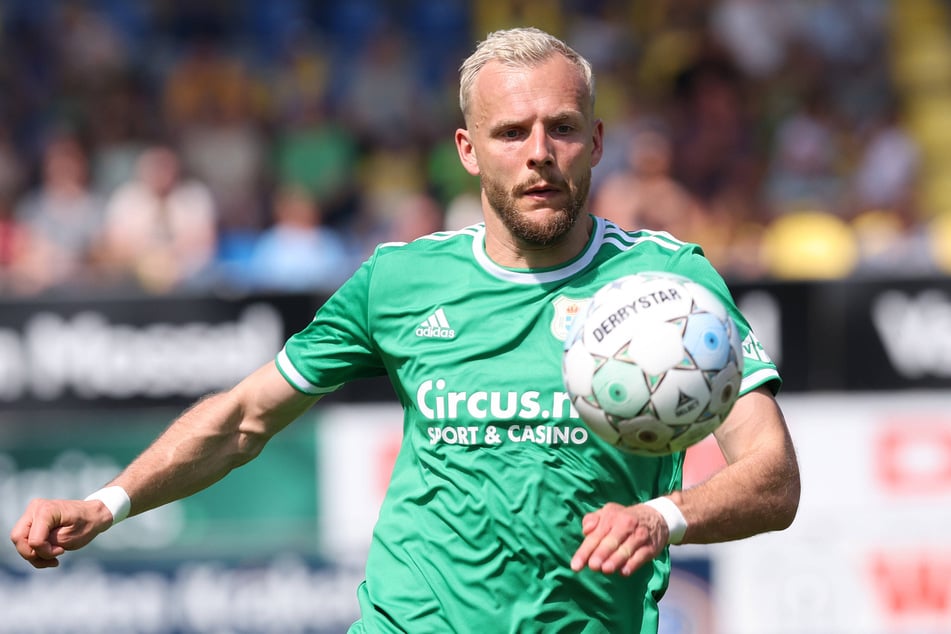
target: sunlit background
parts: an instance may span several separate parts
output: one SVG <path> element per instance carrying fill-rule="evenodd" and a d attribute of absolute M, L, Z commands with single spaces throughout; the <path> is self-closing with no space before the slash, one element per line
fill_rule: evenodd
<path fill-rule="evenodd" d="M 229 385 L 271 357 L 377 244 L 479 222 L 478 182 L 460 167 L 453 142 L 459 115 L 457 70 L 477 41 L 494 29 L 532 24 L 562 37 L 594 64 L 607 153 L 594 172 L 591 211 L 628 227 L 660 229 L 700 244 L 725 277 L 786 382 L 781 397 L 803 464 L 803 505 L 793 529 L 732 544 L 674 549 L 676 569 L 663 608 L 662 634 L 927 634 L 951 631 L 951 141 L 951 3 L 941 0 L 430 0 L 309 2 L 305 0 L 0 0 L 0 528 L 7 531 L 32 496 L 84 496 L 107 481 L 195 397 Z M 0 633 L 93 632 L 343 632 L 354 617 L 365 546 L 399 441 L 400 411 L 387 385 L 373 382 L 344 390 L 276 438 L 262 457 L 210 491 L 123 523 L 55 571 L 30 571 L 10 548 L 0 549 Z M 716 445 L 706 441 L 688 453 L 687 482 L 697 482 L 722 464 Z"/>

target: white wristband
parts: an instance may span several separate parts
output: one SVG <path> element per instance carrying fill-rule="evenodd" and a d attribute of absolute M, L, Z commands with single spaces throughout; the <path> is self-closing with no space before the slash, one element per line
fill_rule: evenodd
<path fill-rule="evenodd" d="M 127 518 L 131 509 L 131 501 L 125 490 L 119 486 L 108 486 L 97 491 L 86 497 L 84 501 L 98 500 L 104 504 L 113 516 L 112 526 Z"/>
<path fill-rule="evenodd" d="M 687 521 L 677 505 L 668 497 L 659 497 L 643 502 L 658 511 L 663 517 L 669 529 L 669 534 L 668 543 L 676 545 L 681 543 L 687 528 Z"/>

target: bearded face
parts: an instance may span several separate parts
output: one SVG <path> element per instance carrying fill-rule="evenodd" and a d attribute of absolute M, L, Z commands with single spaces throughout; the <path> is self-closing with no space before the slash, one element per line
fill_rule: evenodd
<path fill-rule="evenodd" d="M 564 205 L 545 212 L 521 209 L 519 205 L 527 191 L 536 186 L 536 183 L 520 184 L 508 189 L 500 182 L 485 174 L 481 174 L 481 184 L 489 205 L 512 235 L 525 243 L 538 246 L 547 246 L 555 243 L 571 229 L 584 211 L 591 183 L 591 175 L 589 170 L 574 187 L 562 180 L 550 183 L 564 190 L 566 199 Z"/>
<path fill-rule="evenodd" d="M 533 264 L 564 261 L 579 252 L 587 239 L 588 224 L 582 222 L 591 185 L 591 171 L 601 158 L 603 129 L 600 121 L 593 118 L 591 95 L 578 68 L 563 56 L 554 55 L 543 61 L 532 65 L 508 64 L 494 60 L 486 64 L 476 76 L 466 117 L 467 128 L 456 130 L 456 142 L 460 158 L 467 171 L 480 177 L 486 226 L 486 249 L 495 260 L 525 264 L 528 253 Z"/>

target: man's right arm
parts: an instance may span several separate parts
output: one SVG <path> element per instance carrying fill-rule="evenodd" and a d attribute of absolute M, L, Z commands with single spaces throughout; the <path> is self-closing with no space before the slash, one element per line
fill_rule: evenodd
<path fill-rule="evenodd" d="M 313 405 L 318 398 L 297 392 L 281 375 L 274 363 L 270 362 L 247 377 L 229 391 L 212 395 L 201 400 L 181 415 L 140 455 L 109 484 L 123 488 L 131 500 L 130 515 L 138 514 L 195 493 L 217 482 L 233 469 L 246 463 L 258 455 L 269 439 Z M 66 551 L 81 548 L 113 524 L 113 515 L 102 501 L 54 500 L 37 499 L 32 501 L 11 532 L 11 539 L 22 557 L 38 568 L 58 566 L 57 557 Z"/>

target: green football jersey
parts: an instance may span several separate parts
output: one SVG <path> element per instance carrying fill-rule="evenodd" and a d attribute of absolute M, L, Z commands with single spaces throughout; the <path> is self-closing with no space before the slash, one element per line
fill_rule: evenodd
<path fill-rule="evenodd" d="M 570 570 L 570 560 L 582 541 L 581 517 L 611 501 L 630 506 L 681 487 L 683 456 L 643 457 L 623 453 L 594 436 L 578 417 L 566 395 L 561 373 L 563 343 L 575 313 L 602 285 L 624 275 L 647 270 L 673 271 L 706 285 L 725 303 L 738 324 L 745 351 L 758 348 L 746 320 L 739 314 L 725 283 L 696 245 L 681 243 L 668 234 L 648 231 L 627 232 L 597 217 L 586 249 L 570 262 L 548 269 L 518 270 L 497 266 L 484 251 L 484 225 L 429 235 L 407 244 L 383 244 L 319 310 L 310 324 L 289 339 L 277 358 L 278 367 L 295 389 L 318 396 L 354 379 L 387 374 L 405 411 L 403 441 L 372 538 L 365 580 L 357 591 L 362 615 L 350 632 L 611 632 L 656 632 L 659 601 L 667 586 L 670 570 L 669 551 L 629 577 Z M 778 388 L 778 370 L 763 354 L 746 354 L 742 393 L 767 382 Z"/>

